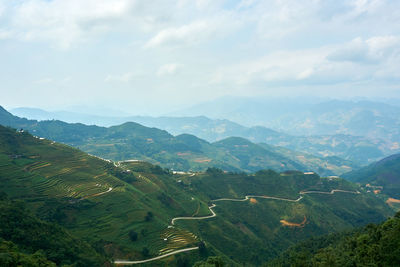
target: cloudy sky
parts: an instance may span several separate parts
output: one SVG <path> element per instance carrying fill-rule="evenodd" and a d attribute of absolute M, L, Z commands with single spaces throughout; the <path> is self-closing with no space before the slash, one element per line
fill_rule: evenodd
<path fill-rule="evenodd" d="M 133 114 L 158 114 L 222 96 L 324 96 L 336 98 L 363 96 L 374 97 L 400 98 L 400 1 L 390 0 L 225 0 L 159 0 L 0 0 L 0 105 L 7 107 L 29 106 L 56 109 L 79 105 L 100 106 L 123 110 Z"/>

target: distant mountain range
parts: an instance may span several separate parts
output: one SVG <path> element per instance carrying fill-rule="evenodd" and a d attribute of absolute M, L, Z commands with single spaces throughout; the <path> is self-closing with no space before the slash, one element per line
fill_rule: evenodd
<path fill-rule="evenodd" d="M 373 139 L 378 138 L 389 141 L 400 143 L 400 107 L 397 105 L 392 105 L 379 102 L 367 101 L 319 100 L 303 98 L 294 98 L 276 99 L 236 97 L 224 97 L 215 100 L 194 106 L 171 114 L 175 116 L 197 116 L 202 115 L 218 119 L 228 119 L 247 126 L 260 125 L 295 135 L 327 135 L 342 134 L 367 137 Z"/>
<path fill-rule="evenodd" d="M 328 157 L 324 158 L 288 150 L 265 144 L 256 144 L 239 137 L 231 137 L 212 143 L 208 142 L 193 135 L 185 134 L 174 136 L 163 130 L 146 127 L 136 123 L 130 122 L 110 127 L 89 126 L 77 123 L 71 124 L 56 120 L 46 121 L 29 120 L 17 117 L 3 109 L 0 113 L 0 124 L 27 130 L 35 135 L 71 145 L 98 156 L 115 160 L 125 160 L 132 159 L 148 161 L 173 170 L 186 171 L 190 170 L 195 171 L 204 170 L 210 167 L 217 167 L 229 171 L 243 171 L 252 172 L 268 168 L 279 171 L 289 170 L 312 171 L 317 172 L 322 175 L 338 175 L 358 167 L 358 165 L 350 161 L 335 157 Z"/>
<path fill-rule="evenodd" d="M 345 134 L 340 131 L 326 131 L 329 127 L 318 133 L 330 133 L 322 135 L 307 135 L 303 136 L 286 134 L 261 126 L 246 127 L 237 123 L 224 119 L 211 119 L 204 116 L 190 117 L 153 117 L 141 116 L 119 117 L 108 117 L 76 113 L 64 111 L 54 112 L 48 112 L 43 110 L 32 108 L 18 108 L 11 111 L 21 117 L 40 120 L 49 120 L 54 119 L 74 123 L 78 122 L 90 125 L 108 126 L 117 125 L 127 122 L 136 122 L 149 127 L 154 127 L 165 130 L 174 135 L 177 135 L 185 133 L 195 135 L 210 142 L 214 142 L 230 137 L 243 137 L 255 143 L 265 143 L 311 154 L 321 157 L 334 156 L 349 160 L 361 165 L 366 165 L 389 155 L 400 151 L 399 141 L 395 135 L 393 136 L 382 138 L 364 136 L 363 133 L 369 133 L 360 130 L 358 135 Z M 331 105 L 338 110 L 341 106 L 343 109 L 342 113 L 346 114 L 347 106 L 352 106 L 347 102 L 338 102 L 339 103 L 332 102 L 326 103 L 327 106 Z M 302 107 L 298 107 L 298 113 L 291 109 L 285 111 L 293 111 L 292 114 L 305 113 L 300 108 L 308 108 L 313 105 L 315 110 L 311 113 L 321 114 L 316 110 L 315 103 L 304 103 Z M 332 118 L 332 123 L 337 119 L 335 114 L 325 114 L 324 116 L 328 119 Z M 385 104 L 375 103 L 377 107 L 389 107 L 394 110 L 399 109 Z M 374 121 L 365 119 L 365 123 L 374 127 Z M 388 129 L 394 128 L 394 131 L 399 129 L 389 123 Z M 266 112 L 265 117 L 271 116 L 270 112 Z M 302 126 L 294 126 L 301 131 Z M 272 113 L 279 117 L 278 111 Z M 324 106 L 324 104 L 319 104 L 319 106 Z"/>

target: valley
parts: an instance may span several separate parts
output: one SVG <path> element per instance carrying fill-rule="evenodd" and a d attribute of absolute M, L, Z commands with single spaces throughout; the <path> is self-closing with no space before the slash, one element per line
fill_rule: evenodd
<path fill-rule="evenodd" d="M 278 148 L 270 145 L 253 143 L 246 139 L 238 137 L 231 137 L 212 143 L 208 142 L 193 135 L 185 134 L 174 136 L 165 131 L 154 128 L 146 127 L 136 123 L 130 122 L 108 128 L 91 125 L 71 124 L 60 121 L 43 121 L 29 120 L 15 116 L 3 109 L 0 113 L 0 124 L 26 130 L 35 135 L 76 147 L 88 153 L 104 158 L 116 161 L 127 160 L 136 160 L 147 161 L 175 171 L 204 171 L 209 167 L 215 167 L 230 171 L 237 171 L 252 172 L 267 168 L 281 171 L 294 169 L 302 171 L 314 171 L 324 175 L 338 175 L 358 167 L 356 163 L 336 157 L 329 157 L 325 158 Z"/>
<path fill-rule="evenodd" d="M 287 150 L 285 156 L 300 152 L 307 158 L 315 156 L 309 163 L 323 159 L 327 164 L 333 163 L 336 157 L 348 160 L 344 164 L 351 168 L 357 165 L 365 165 L 400 151 L 397 129 L 398 122 L 395 114 L 400 114 L 399 107 L 376 103 L 355 102 L 345 101 L 332 101 L 317 103 L 300 104 L 290 100 L 281 100 L 282 103 L 270 100 L 251 100 L 235 99 L 242 103 L 239 108 L 243 114 L 249 113 L 245 107 L 255 105 L 258 112 L 252 112 L 246 117 L 255 118 L 260 114 L 268 114 L 250 126 L 246 120 L 244 124 L 235 123 L 237 109 L 226 113 L 208 113 L 214 108 L 210 106 L 204 107 L 194 113 L 189 112 L 183 114 L 192 114 L 192 117 L 165 116 L 160 117 L 140 116 L 118 117 L 104 117 L 85 114 L 76 114 L 65 112 L 53 113 L 36 109 L 22 108 L 10 110 L 17 116 L 39 120 L 60 120 L 75 123 L 93 124 L 108 127 L 123 124 L 127 122 L 136 122 L 148 127 L 153 127 L 167 131 L 176 136 L 184 134 L 191 134 L 212 143 L 231 137 L 240 137 L 261 145 L 266 149 L 281 152 Z M 373 125 L 364 126 L 361 122 L 357 125 L 352 122 L 362 119 L 362 114 L 371 116 L 370 121 Z M 354 130 L 347 130 L 340 123 L 345 121 Z M 345 172 L 350 170 L 336 169 L 334 173 Z M 228 106 L 220 100 L 215 105 Z M 391 130 L 386 131 L 382 130 L 383 125 Z M 384 116 L 391 117 L 385 121 Z M 244 122 L 242 118 L 239 122 Z M 298 131 L 290 130 L 294 128 Z M 331 122 L 328 118 L 332 118 Z"/>
<path fill-rule="evenodd" d="M 0 0 L 0 267 L 359 267 L 400 267 L 400 1 L 369 0 L 305 1 L 283 0 L 173 0 L 151 1 L 129 0 Z"/>
<path fill-rule="evenodd" d="M 341 179 L 321 178 L 317 174 L 294 171 L 277 172 L 264 170 L 249 174 L 232 172 L 226 173 L 216 168 L 209 168 L 204 172 L 175 174 L 152 164 L 139 161 L 112 162 L 95 157 L 63 144 L 45 139 L 36 138 L 24 131 L 18 131 L 0 126 L 0 180 L 3 188 L 7 188 L 9 198 L 23 201 L 38 218 L 56 223 L 74 235 L 82 238 L 110 261 L 122 264 L 126 261 L 138 262 L 154 259 L 149 265 L 175 264 L 182 260 L 194 262 L 216 254 L 232 265 L 244 264 L 259 265 L 291 245 L 312 235 L 334 232 L 370 222 L 379 222 L 393 213 L 389 206 L 373 195 L 357 192 L 358 187 Z M 308 220 L 300 232 L 296 227 L 282 226 L 281 221 L 293 222 L 302 221 L 305 215 Z"/>

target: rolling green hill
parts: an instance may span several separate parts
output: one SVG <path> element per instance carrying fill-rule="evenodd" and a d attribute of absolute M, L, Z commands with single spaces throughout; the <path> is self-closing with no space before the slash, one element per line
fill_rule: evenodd
<path fill-rule="evenodd" d="M 324 176 L 331 176 L 340 175 L 346 170 L 356 170 L 360 168 L 358 165 L 351 161 L 347 160 L 334 156 L 328 156 L 323 158 L 315 156 L 311 154 L 304 153 L 291 150 L 283 147 L 275 146 L 268 145 L 264 143 L 257 144 L 269 151 L 273 152 L 278 153 L 293 161 L 306 165 L 311 170 L 316 170 L 316 172 Z"/>
<path fill-rule="evenodd" d="M 317 105 L 305 102 L 297 100 L 291 103 L 279 103 L 269 100 L 267 105 L 263 104 L 261 110 L 250 116 L 245 116 L 247 122 L 242 125 L 226 119 L 213 119 L 203 116 L 181 117 L 155 117 L 141 116 L 119 117 L 107 117 L 67 112 L 48 112 L 38 109 L 27 108 L 11 109 L 12 113 L 18 116 L 32 119 L 43 120 L 57 119 L 68 122 L 78 122 L 90 125 L 95 124 L 101 126 L 117 125 L 131 121 L 136 122 L 148 127 L 154 127 L 165 130 L 174 135 L 191 134 L 210 142 L 215 142 L 230 137 L 241 137 L 249 140 L 254 143 L 264 143 L 318 156 L 328 162 L 330 157 L 338 157 L 349 160 L 361 165 L 366 165 L 399 151 L 399 141 L 395 133 L 397 129 L 395 107 L 374 103 L 350 103 L 333 101 Z M 280 132 L 261 126 L 246 127 L 248 121 L 258 116 L 267 123 L 275 122 L 272 129 L 281 129 Z M 248 112 L 250 107 L 257 103 L 251 103 L 250 105 L 244 104 L 240 116 Z M 223 102 L 218 104 L 226 107 L 222 111 L 237 107 L 237 103 L 233 103 L 227 108 Z M 207 113 L 215 107 L 215 105 L 202 111 L 210 116 L 214 116 L 213 112 Z M 292 117 L 301 114 L 300 118 Z M 265 125 L 260 122 L 254 125 Z M 292 135 L 286 132 L 291 129 Z M 285 116 L 280 113 L 284 110 Z M 386 121 L 385 117 L 392 118 Z M 287 124 L 286 128 L 281 124 Z"/>
<path fill-rule="evenodd" d="M 268 168 L 280 171 L 295 169 L 303 171 L 314 171 L 324 175 L 340 174 L 358 166 L 338 158 L 335 162 L 327 161 L 322 158 L 311 156 L 304 154 L 302 158 L 287 158 L 290 153 L 282 154 L 277 150 L 265 149 L 262 145 L 258 145 L 242 138 L 228 138 L 214 143 L 210 143 L 195 136 L 186 134 L 174 136 L 165 131 L 154 128 L 146 127 L 136 123 L 130 122 L 108 128 L 95 126 L 90 126 L 78 123 L 72 124 L 54 120 L 50 121 L 38 121 L 19 118 L 0 108 L 0 123 L 11 127 L 25 129 L 35 135 L 67 144 L 73 146 L 100 157 L 115 160 L 123 160 L 134 159 L 148 161 L 166 168 L 182 171 L 203 171 L 210 167 L 215 167 L 230 171 L 243 171 L 250 172 Z"/>
<path fill-rule="evenodd" d="M 40 220 L 55 223 L 94 248 L 99 253 L 110 259 L 139 260 L 169 253 L 179 249 L 195 247 L 202 241 L 200 250 L 179 254 L 149 263 L 149 266 L 170 264 L 174 265 L 194 262 L 215 255 L 220 256 L 231 265 L 243 264 L 256 266 L 280 253 L 291 245 L 310 237 L 350 228 L 368 223 L 381 221 L 394 212 L 383 202 L 371 194 L 356 194 L 358 187 L 342 179 L 322 178 L 315 174 L 305 174 L 295 171 L 279 173 L 272 171 L 260 171 L 254 174 L 234 173 L 225 173 L 219 169 L 211 168 L 203 173 L 172 174 L 157 166 L 142 162 L 111 162 L 94 157 L 66 145 L 34 137 L 28 133 L 0 126 L 0 185 L 12 200 L 24 201 L 28 209 Z M 333 189 L 345 190 L 350 192 L 334 192 Z M 172 225 L 171 220 L 183 216 Z M 214 200 L 220 198 L 230 198 L 234 200 Z M 246 200 L 245 195 L 256 195 Z M 217 215 L 210 217 L 212 211 Z"/>
<path fill-rule="evenodd" d="M 215 146 L 224 152 L 224 154 L 232 156 L 236 161 L 239 168 L 252 172 L 260 170 L 258 166 L 274 166 L 270 169 L 280 170 L 279 169 L 308 171 L 308 167 L 292 160 L 288 159 L 280 154 L 273 151 L 269 151 L 260 146 L 255 144 L 251 142 L 246 139 L 238 137 L 230 137 L 214 143 Z M 236 163 L 230 163 L 233 165 Z"/>
<path fill-rule="evenodd" d="M 383 201 L 371 195 L 343 193 L 339 192 L 332 194 L 305 194 L 299 202 L 293 202 L 255 197 L 249 202 L 225 201 L 215 202 L 211 200 L 222 198 L 242 199 L 247 195 L 271 196 L 295 200 L 299 198 L 299 192 L 303 190 L 329 192 L 333 189 L 342 189 L 356 192 L 357 188 L 352 184 L 341 179 L 320 178 L 316 175 L 305 175 L 299 172 L 277 173 L 270 171 L 260 171 L 253 175 L 245 176 L 231 174 L 221 175 L 217 172 L 193 176 L 182 180 L 183 186 L 213 203 L 217 204 L 215 210 L 219 216 L 209 221 L 180 221 L 179 224 L 196 233 L 203 239 L 211 243 L 215 248 L 241 263 L 251 262 L 256 265 L 260 265 L 265 259 L 274 257 L 287 247 L 310 236 L 316 236 L 329 232 L 347 229 L 370 222 L 380 222 L 383 218 L 380 214 L 391 214 L 392 212 L 386 213 L 389 209 L 386 205 L 382 206 Z"/>
<path fill-rule="evenodd" d="M 147 164 L 142 164 L 140 175 L 136 172 L 125 171 L 111 163 L 62 144 L 36 138 L 25 132 L 19 132 L 0 126 L 0 177 L 1 187 L 11 198 L 24 201 L 36 216 L 43 220 L 54 222 L 66 228 L 75 236 L 81 237 L 108 257 L 132 257 L 138 259 L 152 255 L 156 255 L 165 250 L 196 244 L 197 238 L 183 229 L 167 229 L 170 218 L 182 215 L 189 214 L 196 209 L 201 200 L 191 201 L 191 196 L 180 190 L 175 180 L 161 169 Z M 182 236 L 182 242 L 164 242 L 160 235 L 171 235 Z M 138 236 L 134 243 L 129 236 L 129 232 L 135 232 Z M 207 212 L 206 203 L 202 203 L 205 212 Z M 146 175 L 146 171 L 152 172 Z"/>
<path fill-rule="evenodd" d="M 393 198 L 400 199 L 400 154 L 395 154 L 361 169 L 356 171 L 351 172 L 344 174 L 343 178 L 344 177 L 351 181 L 360 183 L 364 184 L 369 184 L 372 186 L 381 186 L 384 188 L 376 188 L 381 190 L 381 192 Z"/>

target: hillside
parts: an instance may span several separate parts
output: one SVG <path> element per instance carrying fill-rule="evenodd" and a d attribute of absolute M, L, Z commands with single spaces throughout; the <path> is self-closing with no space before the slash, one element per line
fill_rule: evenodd
<path fill-rule="evenodd" d="M 109 258 L 116 257 L 133 257 L 139 259 L 157 253 L 161 250 L 184 247 L 197 242 L 197 238 L 182 230 L 167 229 L 166 226 L 172 217 L 192 212 L 197 206 L 200 201 L 191 201 L 191 196 L 179 189 L 174 180 L 165 178 L 172 178 L 160 168 L 151 167 L 143 170 L 148 170 L 154 172 L 152 181 L 148 180 L 149 176 L 141 174 L 125 171 L 108 162 L 86 154 L 76 149 L 52 141 L 36 138 L 25 132 L 17 132 L 0 126 L 0 178 L 1 186 L 12 199 L 17 199 L 25 202 L 33 213 L 41 219 L 56 223 L 66 228 L 75 236 L 80 236 L 89 243 Z M 183 236 L 186 241 L 177 243 L 172 240 L 168 244 L 159 238 L 160 234 Z M 138 234 L 134 243 L 129 236 L 130 232 Z"/>
<path fill-rule="evenodd" d="M 277 173 L 272 171 L 261 171 L 251 175 L 229 173 L 213 168 L 204 173 L 174 175 L 153 164 L 138 162 L 109 162 L 86 154 L 78 150 L 59 143 L 34 137 L 27 133 L 0 127 L 0 184 L 12 200 L 24 200 L 28 209 L 41 220 L 53 222 L 65 228 L 74 236 L 79 236 L 107 258 L 126 260 L 139 260 L 167 254 L 181 249 L 199 247 L 198 251 L 187 252 L 149 263 L 149 266 L 168 264 L 174 265 L 184 262 L 191 263 L 215 255 L 220 256 L 231 265 L 239 264 L 258 265 L 267 259 L 277 255 L 289 246 L 312 236 L 329 233 L 382 220 L 393 213 L 384 202 L 372 195 L 357 192 L 357 186 L 340 179 L 321 178 L 317 175 L 298 172 Z M 228 197 L 233 200 L 217 200 Z M 254 196 L 244 199 L 246 195 Z"/>
<path fill-rule="evenodd" d="M 358 165 L 348 164 L 344 160 L 335 164 L 331 169 L 325 168 L 325 162 L 323 158 L 316 162 L 312 157 L 309 162 L 307 154 L 301 161 L 294 158 L 290 159 L 278 152 L 266 150 L 260 146 L 245 140 L 248 145 L 245 151 L 239 152 L 243 155 L 238 157 L 238 150 L 233 148 L 244 140 L 239 138 L 210 143 L 195 136 L 186 134 L 174 136 L 163 130 L 143 126 L 137 123 L 129 122 L 116 126 L 108 127 L 90 126 L 77 123 L 72 124 L 54 120 L 48 121 L 39 121 L 23 119 L 12 115 L 3 109 L 0 113 L 0 123 L 15 128 L 22 128 L 38 136 L 68 144 L 100 157 L 115 160 L 125 160 L 132 159 L 148 161 L 173 170 L 184 171 L 203 171 L 210 167 L 215 167 L 230 171 L 245 171 L 250 172 L 268 168 L 280 171 L 295 169 L 303 171 L 315 171 L 323 175 L 341 174 Z M 229 148 L 221 146 L 225 143 L 231 143 Z M 232 143 L 236 139 L 238 144 Z"/>
<path fill-rule="evenodd" d="M 347 160 L 334 156 L 328 156 L 323 158 L 315 156 L 311 154 L 304 153 L 291 150 L 283 147 L 275 146 L 268 145 L 264 143 L 257 144 L 269 151 L 275 152 L 280 154 L 293 161 L 303 164 L 307 166 L 312 170 L 316 170 L 316 172 L 322 175 L 334 176 L 337 174 L 341 175 L 343 171 L 347 169 L 360 169 L 359 165 L 358 165 L 351 161 Z"/>
<path fill-rule="evenodd" d="M 378 225 L 372 224 L 360 229 L 330 235 L 312 239 L 301 243 L 291 248 L 276 259 L 266 264 L 266 266 L 367 266 L 397 266 L 400 261 L 400 213 L 397 213 L 395 216 Z"/>
<path fill-rule="evenodd" d="M 0 198 L 0 265 L 3 266 L 55 266 L 74 264 L 74 266 L 103 266 L 106 260 L 102 257 L 87 243 L 73 236 L 62 227 L 56 224 L 43 221 L 32 214 L 23 202 L 13 201 L 9 200 L 4 193 Z M 6 253 L 9 257 L 3 257 Z"/>
<path fill-rule="evenodd" d="M 344 177 L 351 181 L 360 183 L 364 185 L 369 184 L 371 185 L 370 190 L 373 190 L 373 186 L 377 186 L 376 190 L 377 189 L 381 190 L 381 192 L 393 198 L 400 199 L 400 154 L 395 154 L 370 165 L 361 169 L 344 174 L 343 177 Z"/>
<path fill-rule="evenodd" d="M 192 215 L 175 221 L 173 226 L 184 227 L 204 241 L 208 249 L 212 248 L 214 252 L 205 255 L 223 255 L 237 263 L 259 265 L 267 258 L 271 258 L 276 256 L 287 247 L 311 236 L 348 229 L 353 227 L 371 222 L 380 222 L 386 216 L 393 213 L 385 203 L 371 194 L 356 194 L 358 187 L 342 179 L 322 178 L 314 174 L 306 175 L 300 172 L 292 172 L 278 173 L 271 171 L 261 171 L 251 175 L 230 173 L 224 174 L 220 169 L 210 169 L 205 173 L 198 173 L 194 175 L 177 175 L 175 179 L 181 189 L 206 202 L 211 206 L 215 216 L 206 215 L 203 219 L 194 219 L 199 216 L 198 210 L 205 207 L 200 205 Z M 120 163 L 125 168 L 132 170 L 140 170 L 140 163 L 134 162 Z"/>
<path fill-rule="evenodd" d="M 226 155 L 230 155 L 237 160 L 240 169 L 244 169 L 252 172 L 260 170 L 257 166 L 274 166 L 270 169 L 278 170 L 281 169 L 307 171 L 306 162 L 304 164 L 300 164 L 296 161 L 290 160 L 280 154 L 273 151 L 269 151 L 260 146 L 253 143 L 243 138 L 237 137 L 231 137 L 214 143 L 214 145 L 222 151 Z"/>
<path fill-rule="evenodd" d="M 368 164 L 383 157 L 394 153 L 399 150 L 397 139 L 392 140 L 368 136 L 364 136 L 359 132 L 355 133 L 343 132 L 331 130 L 302 135 L 298 132 L 291 134 L 287 134 L 284 129 L 279 132 L 263 126 L 253 126 L 247 127 L 226 119 L 211 119 L 203 116 L 187 117 L 150 117 L 137 116 L 124 118 L 127 120 L 134 121 L 149 127 L 154 127 L 165 130 L 175 135 L 186 133 L 195 135 L 210 142 L 220 141 L 220 140 L 231 137 L 241 137 L 249 140 L 255 143 L 266 143 L 271 145 L 284 147 L 291 150 L 304 152 L 310 154 L 316 155 L 322 158 L 329 156 L 340 157 L 357 163 L 363 165 Z"/>
<path fill-rule="evenodd" d="M 154 127 L 165 130 L 174 135 L 191 134 L 210 142 L 218 141 L 230 137 L 241 137 L 256 143 L 264 143 L 310 154 L 323 158 L 329 156 L 341 157 L 361 165 L 366 165 L 394 153 L 399 150 L 399 140 L 392 136 L 364 135 L 364 131 L 345 131 L 337 126 L 329 126 L 323 123 L 319 126 L 322 130 L 304 133 L 298 131 L 304 128 L 313 127 L 314 120 L 298 122 L 301 119 L 291 118 L 290 127 L 296 126 L 296 131 L 290 135 L 282 125 L 273 124 L 273 129 L 280 129 L 281 133 L 263 126 L 245 126 L 226 119 L 210 118 L 205 116 L 179 117 L 156 117 L 142 116 L 108 117 L 83 114 L 77 114 L 69 112 L 47 112 L 42 110 L 25 108 L 11 110 L 18 116 L 40 120 L 51 119 L 56 119 L 69 122 L 76 122 L 106 126 L 117 125 L 131 121 L 136 122 L 148 127 Z M 335 115 L 325 114 L 327 110 L 323 111 L 324 103 L 316 107 L 310 104 L 291 103 L 290 109 L 286 106 L 283 112 L 279 110 L 289 103 L 283 103 L 282 107 L 273 102 L 262 107 L 269 109 L 261 113 L 264 119 L 268 117 L 267 122 L 279 121 L 285 121 L 295 114 L 301 114 L 307 111 L 308 116 L 315 116 L 319 114 L 324 119 L 338 116 L 342 113 L 347 114 L 347 109 L 351 109 L 351 105 L 330 102 L 326 104 L 336 111 Z M 373 125 L 369 127 L 381 129 L 379 125 Z M 286 114 L 290 110 L 294 111 L 284 117 L 281 113 Z M 365 123 L 372 123 L 367 118 Z M 377 112 L 381 110 L 377 107 Z"/>

